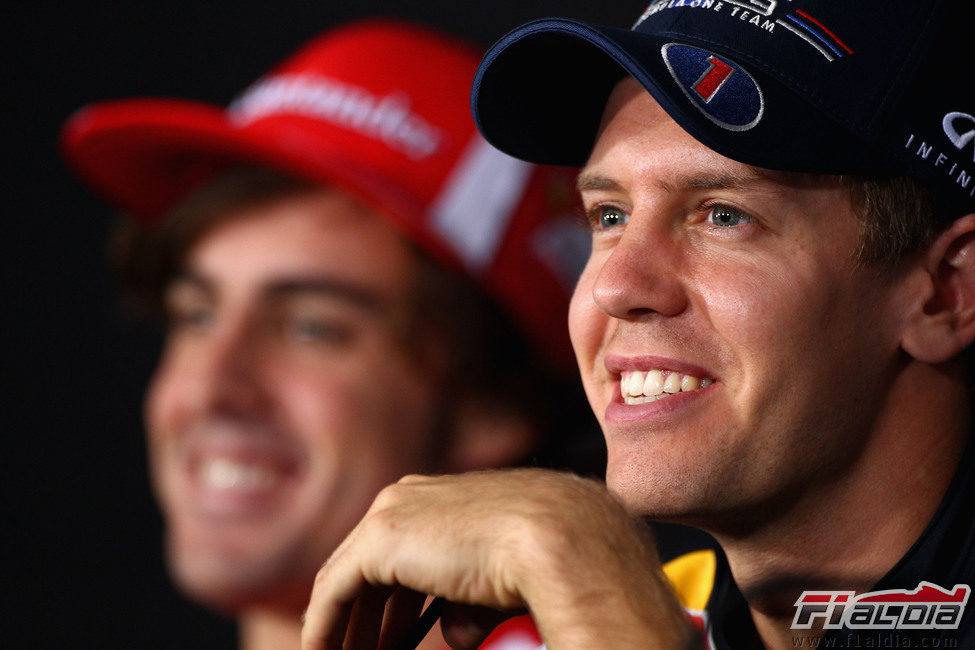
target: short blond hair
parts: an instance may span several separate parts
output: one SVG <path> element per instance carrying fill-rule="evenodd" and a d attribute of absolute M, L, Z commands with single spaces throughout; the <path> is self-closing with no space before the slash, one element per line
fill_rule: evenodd
<path fill-rule="evenodd" d="M 929 192 L 909 176 L 881 178 L 851 176 L 845 178 L 849 188 L 852 208 L 862 225 L 860 241 L 854 255 L 857 262 L 865 266 L 895 267 L 904 259 L 925 249 L 932 241 L 939 229 Z"/>

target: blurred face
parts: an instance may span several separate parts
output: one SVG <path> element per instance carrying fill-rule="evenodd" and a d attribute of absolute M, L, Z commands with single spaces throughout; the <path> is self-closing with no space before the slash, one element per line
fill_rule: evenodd
<path fill-rule="evenodd" d="M 228 611 L 258 603 L 303 609 L 315 571 L 356 523 L 381 488 L 406 473 L 432 470 L 438 416 L 435 380 L 412 359 L 404 344 L 416 261 L 409 247 L 372 211 L 340 193 L 325 190 L 298 194 L 228 216 L 206 232 L 189 250 L 182 275 L 169 285 L 166 297 L 171 325 L 163 356 L 147 396 L 146 413 L 153 481 L 166 519 L 169 561 L 175 578 L 192 596 Z"/>
<path fill-rule="evenodd" d="M 636 512 L 708 526 L 748 526 L 798 502 L 809 488 L 842 480 L 852 469 L 892 376 L 900 342 L 897 280 L 857 266 L 851 259 L 860 231 L 845 189 L 833 178 L 778 174 L 737 163 L 706 148 L 681 129 L 634 80 L 626 80 L 612 94 L 594 151 L 579 180 L 593 235 L 593 252 L 571 303 L 570 328 L 587 394 L 607 438 L 609 486 Z"/>

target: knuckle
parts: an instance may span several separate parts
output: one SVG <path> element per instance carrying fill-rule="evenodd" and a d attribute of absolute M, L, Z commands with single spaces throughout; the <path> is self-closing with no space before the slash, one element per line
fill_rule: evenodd
<path fill-rule="evenodd" d="M 394 507 L 400 500 L 403 489 L 400 483 L 395 483 L 385 487 L 378 493 L 373 502 L 372 508 L 370 510 L 370 516 Z"/>
<path fill-rule="evenodd" d="M 316 587 L 326 582 L 330 573 L 331 566 L 329 561 L 327 561 L 321 565 L 317 572 L 314 580 L 314 584 Z"/>
<path fill-rule="evenodd" d="M 426 476 L 418 474 L 409 474 L 402 477 L 398 482 L 398 484 L 405 485 L 410 485 L 420 483 L 430 479 Z"/>

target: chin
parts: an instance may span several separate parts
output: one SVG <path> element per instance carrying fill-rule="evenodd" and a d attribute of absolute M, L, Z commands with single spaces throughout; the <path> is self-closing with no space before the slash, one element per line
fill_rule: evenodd
<path fill-rule="evenodd" d="M 632 515 L 656 521 L 689 524 L 693 521 L 697 525 L 706 514 L 714 509 L 707 478 L 687 468 L 667 467 L 643 467 L 641 471 L 635 471 L 625 463 L 621 465 L 610 464 L 607 473 L 607 487 Z M 616 471 L 613 467 L 620 467 L 622 471 Z"/>
<path fill-rule="evenodd" d="M 169 575 L 179 590 L 191 600 L 222 614 L 234 616 L 244 610 L 254 608 L 268 608 L 301 611 L 306 605 L 314 576 L 308 577 L 302 575 L 287 553 L 235 548 L 231 549 L 189 542 L 171 534 L 167 541 L 166 558 Z"/>

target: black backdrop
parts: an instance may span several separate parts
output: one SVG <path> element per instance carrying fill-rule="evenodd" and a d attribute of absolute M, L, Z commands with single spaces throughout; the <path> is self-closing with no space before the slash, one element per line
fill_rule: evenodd
<path fill-rule="evenodd" d="M 6 312 L 3 369 L 6 380 L 2 460 L 4 533 L 3 588 L 7 596 L 0 646 L 15 648 L 232 648 L 234 626 L 183 601 L 167 584 L 160 553 L 161 526 L 146 481 L 140 410 L 141 395 L 158 350 L 158 333 L 122 318 L 104 262 L 105 237 L 114 216 L 76 181 L 60 163 L 56 143 L 58 127 L 75 108 L 101 99 L 150 95 L 184 97 L 223 103 L 310 36 L 335 23 L 365 15 L 395 15 L 430 24 L 485 46 L 519 23 L 544 15 L 566 15 L 622 26 L 631 24 L 648 0 L 618 0 L 609 4 L 587 0 L 432 0 L 305 2 L 297 0 L 115 3 L 104 0 L 58 3 L 43 1 L 6 5 L 0 27 L 3 45 L 2 148 L 6 171 L 3 270 Z"/>

